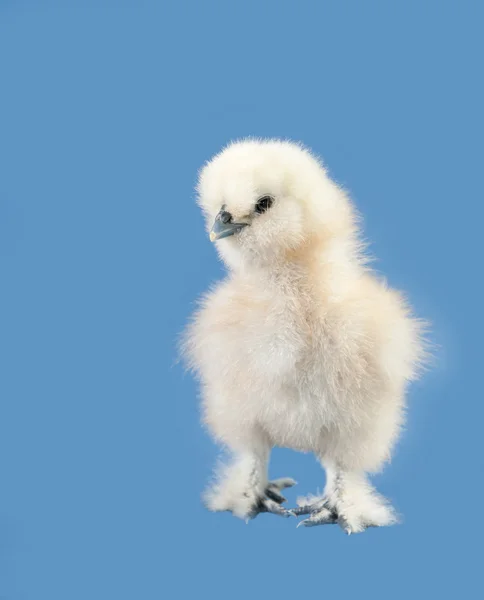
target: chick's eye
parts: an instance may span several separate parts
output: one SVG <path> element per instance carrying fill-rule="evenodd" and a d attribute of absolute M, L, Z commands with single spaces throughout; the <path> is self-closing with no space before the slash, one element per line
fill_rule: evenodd
<path fill-rule="evenodd" d="M 262 196 L 257 202 L 255 206 L 255 212 L 259 214 L 261 214 L 267 211 L 272 205 L 274 200 L 271 196 Z"/>

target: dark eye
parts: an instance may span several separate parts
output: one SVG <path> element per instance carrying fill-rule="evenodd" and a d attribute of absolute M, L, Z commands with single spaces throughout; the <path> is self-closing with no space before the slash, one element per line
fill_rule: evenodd
<path fill-rule="evenodd" d="M 259 214 L 261 214 L 267 211 L 272 205 L 274 200 L 271 196 L 262 196 L 257 202 L 255 206 L 255 212 Z"/>

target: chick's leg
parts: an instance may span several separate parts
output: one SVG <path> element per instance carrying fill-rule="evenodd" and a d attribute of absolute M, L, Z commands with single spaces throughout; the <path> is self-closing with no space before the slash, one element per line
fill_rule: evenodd
<path fill-rule="evenodd" d="M 295 481 L 289 478 L 285 478 L 269 481 L 267 477 L 269 449 L 264 447 L 242 451 L 238 451 L 230 464 L 224 466 L 218 471 L 215 483 L 205 494 L 205 501 L 208 508 L 214 511 L 231 511 L 235 516 L 248 520 L 254 518 L 263 511 L 286 517 L 293 515 L 291 511 L 286 510 L 281 506 L 286 500 L 281 493 L 283 489 L 294 485 Z"/>
<path fill-rule="evenodd" d="M 337 523 L 347 534 L 362 532 L 368 527 L 392 525 L 397 521 L 393 510 L 382 496 L 377 493 L 368 481 L 364 473 L 343 470 L 334 465 L 326 464 L 327 482 L 323 497 L 303 498 L 298 500 L 299 507 L 292 510 L 297 515 L 309 515 L 309 517 L 298 524 L 307 527 L 325 524 Z"/>

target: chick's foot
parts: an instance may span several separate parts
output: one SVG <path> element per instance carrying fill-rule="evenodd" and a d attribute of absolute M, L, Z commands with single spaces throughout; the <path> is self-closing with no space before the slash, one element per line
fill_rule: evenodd
<path fill-rule="evenodd" d="M 294 486 L 296 483 L 292 478 L 282 478 L 269 482 L 264 491 L 264 495 L 257 498 L 247 517 L 247 521 L 254 518 L 260 513 L 267 512 L 285 517 L 296 516 L 292 510 L 286 509 L 281 505 L 288 500 L 280 493 L 283 489 Z"/>
<path fill-rule="evenodd" d="M 206 492 L 205 501 L 207 508 L 213 511 L 228 511 L 237 517 L 243 519 L 247 522 L 261 513 L 270 513 L 286 517 L 295 515 L 281 506 L 287 500 L 281 493 L 284 488 L 292 487 L 296 483 L 293 479 L 287 478 L 279 479 L 260 485 L 260 477 L 254 472 L 250 472 L 250 477 L 243 478 L 244 471 L 240 469 L 232 469 L 213 487 Z"/>
<path fill-rule="evenodd" d="M 363 502 L 356 499 L 326 496 L 322 498 L 309 500 L 302 499 L 298 501 L 299 506 L 291 510 L 296 516 L 309 515 L 309 517 L 300 522 L 298 526 L 310 527 L 328 524 L 338 524 L 348 535 L 362 532 L 369 527 L 377 527 L 391 525 L 397 522 L 393 509 L 377 494 L 364 498 Z"/>

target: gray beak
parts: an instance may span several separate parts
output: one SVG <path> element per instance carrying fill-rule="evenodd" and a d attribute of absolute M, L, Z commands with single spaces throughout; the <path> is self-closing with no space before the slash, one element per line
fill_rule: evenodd
<path fill-rule="evenodd" d="M 234 223 L 232 215 L 223 208 L 216 217 L 210 235 L 210 240 L 213 242 L 233 235 L 239 232 L 249 224 L 247 223 Z"/>

